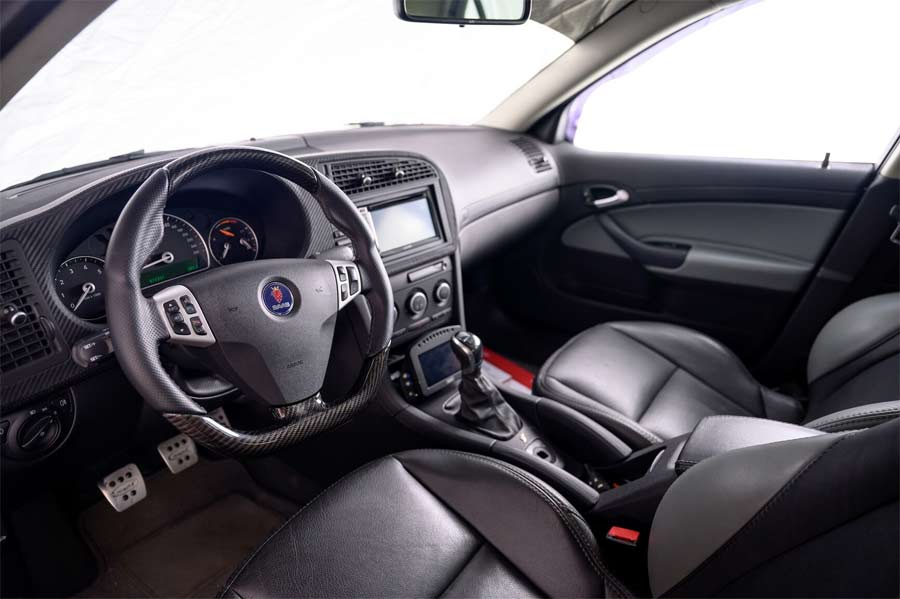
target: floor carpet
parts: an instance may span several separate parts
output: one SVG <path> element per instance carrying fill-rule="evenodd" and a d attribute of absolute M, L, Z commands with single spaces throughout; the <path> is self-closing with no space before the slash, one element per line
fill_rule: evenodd
<path fill-rule="evenodd" d="M 105 502 L 90 507 L 82 514 L 79 522 L 82 533 L 98 558 L 100 575 L 91 586 L 79 593 L 78 597 L 214 597 L 232 572 L 264 539 L 296 510 L 297 506 L 260 488 L 236 461 L 203 461 L 175 476 L 164 470 L 147 479 L 148 497 L 125 512 L 117 513 Z"/>

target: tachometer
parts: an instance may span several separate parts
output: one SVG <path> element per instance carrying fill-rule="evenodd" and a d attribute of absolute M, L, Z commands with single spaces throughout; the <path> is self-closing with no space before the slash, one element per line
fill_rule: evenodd
<path fill-rule="evenodd" d="M 69 259 L 62 263 L 57 269 L 54 280 L 57 294 L 60 300 L 78 317 L 87 320 L 101 320 L 105 313 L 105 308 L 103 296 L 103 282 L 104 260 L 90 256 L 78 256 Z"/>
<path fill-rule="evenodd" d="M 144 266 L 140 278 L 142 288 L 154 286 L 189 274 L 207 269 L 209 265 L 209 256 L 207 248 L 197 229 L 181 218 L 165 213 L 163 217 L 164 237 L 159 247 Z"/>
<path fill-rule="evenodd" d="M 229 217 L 217 221 L 212 227 L 209 234 L 209 247 L 214 259 L 220 264 L 224 265 L 253 260 L 257 259 L 259 247 L 258 239 L 253 229 L 245 222 L 237 218 Z"/>

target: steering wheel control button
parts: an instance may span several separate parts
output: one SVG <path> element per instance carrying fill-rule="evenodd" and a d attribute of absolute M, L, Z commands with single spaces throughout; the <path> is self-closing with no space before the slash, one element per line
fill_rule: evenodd
<path fill-rule="evenodd" d="M 191 328 L 195 334 L 203 336 L 207 335 L 207 333 L 203 327 L 203 324 L 199 317 L 195 317 L 190 318 Z"/>
<path fill-rule="evenodd" d="M 171 342 L 200 347 L 210 346 L 216 342 L 199 305 L 191 292 L 186 287 L 178 285 L 165 288 L 152 297 L 166 324 Z"/>
<path fill-rule="evenodd" d="M 294 300 L 293 293 L 285 283 L 277 281 L 273 281 L 265 285 L 262 290 L 261 295 L 262 302 L 266 309 L 272 314 L 276 316 L 287 316 L 292 312 L 294 305 Z"/>
<path fill-rule="evenodd" d="M 352 301 L 361 291 L 361 280 L 359 270 L 356 264 L 350 262 L 332 261 L 328 261 L 331 265 L 334 272 L 337 286 L 338 300 L 338 310 L 342 309 Z"/>
<path fill-rule="evenodd" d="M 180 301 L 185 311 L 188 315 L 192 315 L 196 313 L 196 309 L 194 305 L 189 297 L 185 295 L 186 296 L 181 296 Z"/>
<path fill-rule="evenodd" d="M 147 489 L 143 476 L 135 464 L 131 463 L 111 473 L 98 482 L 98 487 L 105 498 L 117 512 L 122 512 L 144 499 L 147 495 Z"/>
<path fill-rule="evenodd" d="M 198 460 L 198 454 L 196 446 L 193 440 L 185 434 L 179 434 L 159 444 L 157 448 L 160 455 L 164 463 L 174 475 L 196 464 Z"/>

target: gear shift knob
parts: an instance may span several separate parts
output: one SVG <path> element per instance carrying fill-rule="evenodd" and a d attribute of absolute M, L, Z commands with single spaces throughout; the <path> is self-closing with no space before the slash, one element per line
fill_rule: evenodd
<path fill-rule="evenodd" d="M 467 331 L 458 331 L 452 339 L 451 347 L 453 351 L 460 363 L 463 375 L 480 375 L 483 361 L 483 345 L 479 337 Z"/>

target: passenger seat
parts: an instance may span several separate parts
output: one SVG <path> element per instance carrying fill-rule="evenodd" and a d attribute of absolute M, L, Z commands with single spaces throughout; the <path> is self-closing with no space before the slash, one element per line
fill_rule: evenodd
<path fill-rule="evenodd" d="M 760 385 L 731 351 L 710 337 L 684 327 L 654 322 L 614 322 L 595 326 L 577 335 L 551 356 L 543 366 L 534 381 L 534 394 L 566 404 L 607 428 L 635 450 L 691 431 L 702 418 L 713 415 L 751 416 L 796 423 L 830 432 L 870 427 L 900 415 L 900 294 L 892 293 L 864 299 L 843 309 L 828 322 L 815 340 L 808 361 L 809 399 L 799 400 Z"/>

